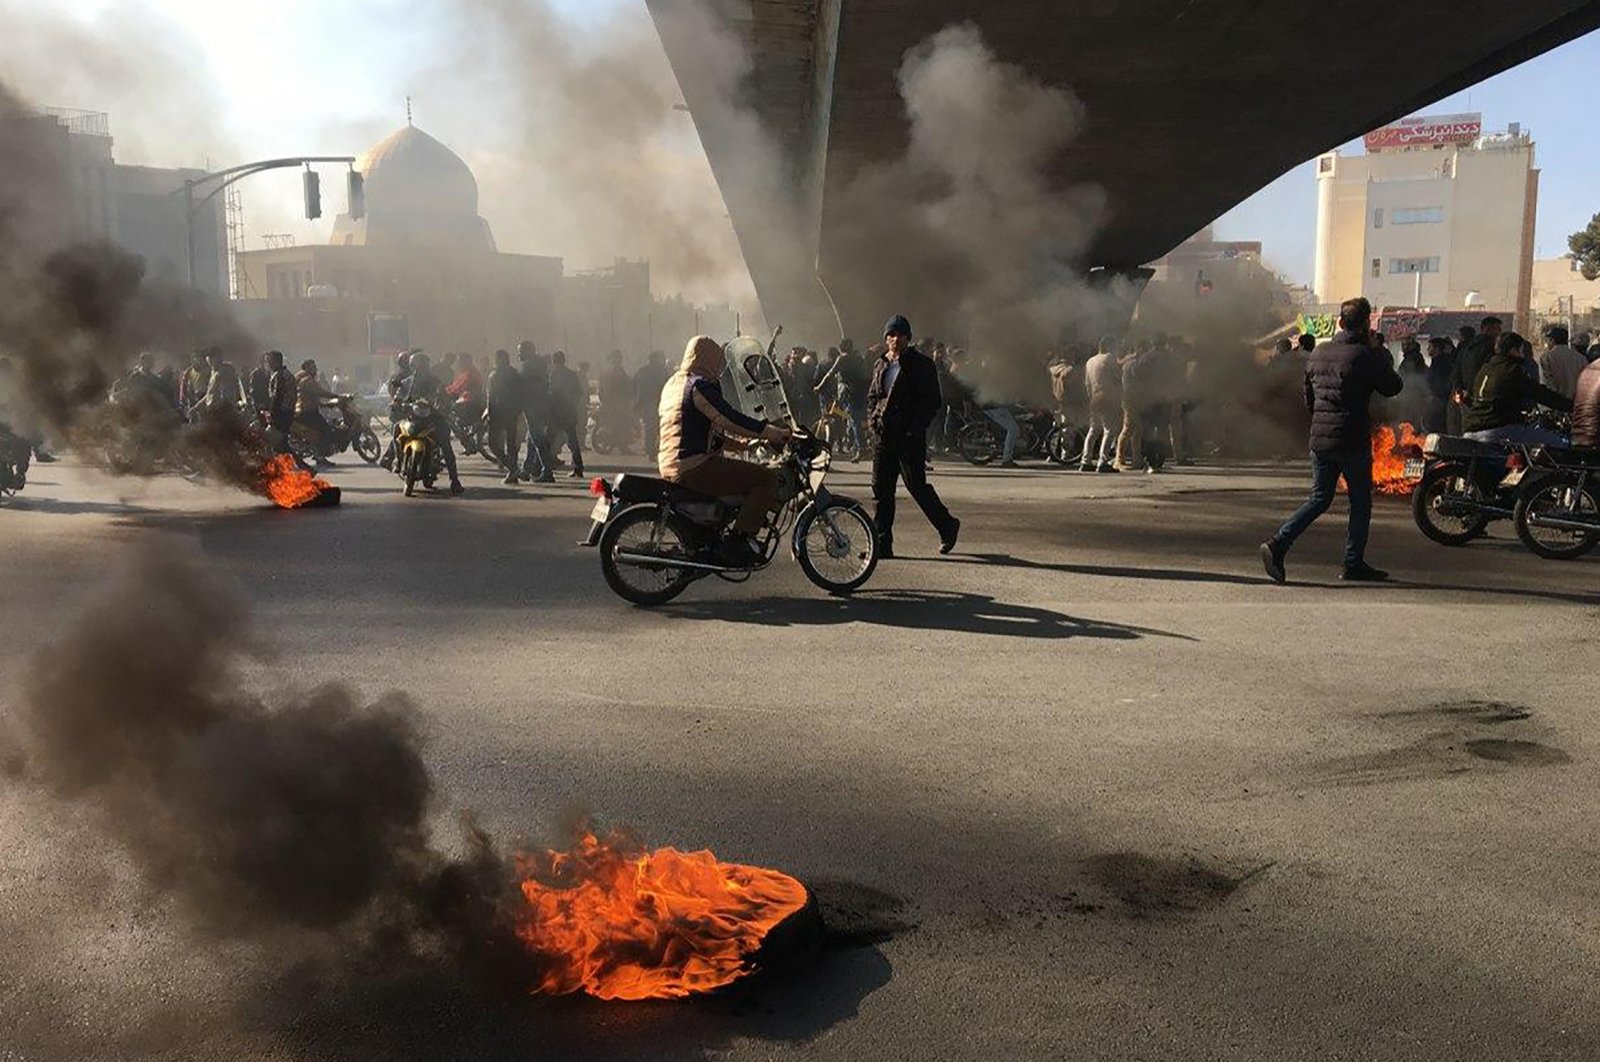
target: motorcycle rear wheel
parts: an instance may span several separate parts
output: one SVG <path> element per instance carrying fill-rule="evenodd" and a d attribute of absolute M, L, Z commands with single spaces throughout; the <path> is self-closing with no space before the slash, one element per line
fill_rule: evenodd
<path fill-rule="evenodd" d="M 694 580 L 694 574 L 681 569 L 660 568 L 618 563 L 614 555 L 618 549 L 657 553 L 664 557 L 688 558 L 693 551 L 689 531 L 681 518 L 669 513 L 662 525 L 660 537 L 655 532 L 661 509 L 646 505 L 626 510 L 614 516 L 603 531 L 598 544 L 603 575 L 608 585 L 619 597 L 641 607 L 653 607 L 665 604 L 679 596 Z"/>
<path fill-rule="evenodd" d="M 1427 471 L 1413 492 L 1413 516 L 1418 527 L 1426 537 L 1439 544 L 1451 547 L 1463 546 L 1482 535 L 1489 522 L 1489 517 L 1481 513 L 1457 516 L 1440 512 L 1438 507 L 1453 493 L 1459 494 L 1458 484 L 1463 485 L 1469 501 L 1481 502 L 1480 489 L 1472 482 L 1470 470 L 1456 465 L 1444 465 Z"/>
<path fill-rule="evenodd" d="M 1077 465 L 1083 457 L 1084 434 L 1078 429 L 1058 427 L 1051 431 L 1046 444 L 1049 460 L 1060 465 Z"/>
<path fill-rule="evenodd" d="M 364 430 L 352 441 L 352 448 L 363 461 L 370 465 L 376 464 L 381 456 L 382 448 L 379 440 L 375 432 L 369 428 Z"/>
<path fill-rule="evenodd" d="M 1600 545 L 1600 493 L 1592 483 L 1580 488 L 1567 476 L 1557 476 L 1539 480 L 1519 493 L 1516 504 L 1514 522 L 1519 539 L 1531 552 L 1545 559 L 1570 560 L 1582 557 Z M 1540 515 L 1596 523 L 1595 531 L 1571 531 L 1538 526 L 1531 519 Z"/>
<path fill-rule="evenodd" d="M 828 593 L 839 596 L 850 594 L 866 583 L 874 573 L 879 557 L 878 533 L 874 523 L 858 503 L 835 502 L 822 509 L 808 509 L 801 517 L 795 531 L 798 563 L 809 580 Z"/>

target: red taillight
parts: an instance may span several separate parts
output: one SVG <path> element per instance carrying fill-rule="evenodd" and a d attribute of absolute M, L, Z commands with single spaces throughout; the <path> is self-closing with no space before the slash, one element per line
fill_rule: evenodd
<path fill-rule="evenodd" d="M 1526 467 L 1526 461 L 1523 455 L 1519 452 L 1513 452 L 1506 458 L 1506 467 L 1513 471 L 1519 470 Z"/>
<path fill-rule="evenodd" d="M 603 478 L 597 477 L 589 483 L 589 492 L 592 496 L 599 497 L 605 496 L 607 492 L 606 488 L 606 484 Z"/>

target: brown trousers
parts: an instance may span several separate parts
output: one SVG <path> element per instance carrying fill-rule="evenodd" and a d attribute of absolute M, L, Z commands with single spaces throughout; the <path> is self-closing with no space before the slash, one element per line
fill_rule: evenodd
<path fill-rule="evenodd" d="M 775 472 L 761 465 L 711 454 L 702 464 L 678 475 L 676 482 L 685 487 L 703 494 L 720 497 L 739 495 L 744 499 L 738 516 L 733 525 L 735 531 L 752 535 L 760 531 L 776 502 L 777 478 Z"/>

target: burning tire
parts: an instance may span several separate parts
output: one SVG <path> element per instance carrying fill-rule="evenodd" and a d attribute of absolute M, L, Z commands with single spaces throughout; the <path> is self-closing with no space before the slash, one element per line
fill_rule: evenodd
<path fill-rule="evenodd" d="M 666 604 L 681 594 L 695 577 L 687 570 L 647 564 L 619 564 L 615 556 L 619 549 L 660 556 L 665 560 L 688 560 L 692 552 L 691 537 L 686 524 L 677 516 L 668 513 L 663 520 L 660 508 L 652 505 L 641 505 L 624 511 L 610 519 L 598 542 L 604 579 L 614 592 L 635 605 L 650 607 Z"/>
<path fill-rule="evenodd" d="M 1540 479 L 1520 493 L 1515 506 L 1515 526 L 1519 538 L 1530 551 L 1544 559 L 1567 560 L 1580 558 L 1600 546 L 1600 494 L 1592 484 L 1581 485 L 1564 476 Z M 1592 524 L 1593 530 L 1553 527 L 1543 524 L 1544 520 Z"/>
<path fill-rule="evenodd" d="M 1428 470 L 1413 491 L 1413 513 L 1416 524 L 1426 537 L 1442 545 L 1453 547 L 1463 546 L 1482 535 L 1490 520 L 1478 507 L 1482 504 L 1479 488 L 1473 483 L 1469 468 L 1457 465 L 1441 465 Z"/>
<path fill-rule="evenodd" d="M 823 509 L 808 509 L 798 520 L 795 532 L 796 559 L 807 578 L 824 591 L 836 595 L 846 595 L 861 587 L 871 578 L 878 562 L 878 538 L 875 524 L 859 503 L 838 501 Z"/>

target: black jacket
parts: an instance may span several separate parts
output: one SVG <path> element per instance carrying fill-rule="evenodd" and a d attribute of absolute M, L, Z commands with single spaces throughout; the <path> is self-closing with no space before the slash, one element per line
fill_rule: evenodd
<path fill-rule="evenodd" d="M 1464 430 L 1469 432 L 1488 431 L 1524 422 L 1526 411 L 1539 403 L 1564 412 L 1573 408 L 1572 402 L 1560 394 L 1534 381 L 1528 374 L 1524 361 L 1497 353 L 1485 363 L 1472 385 L 1463 424 Z"/>
<path fill-rule="evenodd" d="M 1305 377 L 1305 400 L 1311 414 L 1310 449 L 1315 452 L 1356 452 L 1370 450 L 1372 429 L 1370 405 L 1374 392 L 1390 397 L 1400 394 L 1404 384 L 1394 368 L 1392 357 L 1386 349 L 1372 349 L 1363 337 L 1342 331 L 1331 342 L 1320 345 L 1309 356 Z"/>
<path fill-rule="evenodd" d="M 880 357 L 875 364 L 867 396 L 868 421 L 871 426 L 886 441 L 923 437 L 943 404 L 936 367 L 932 360 L 915 347 L 910 347 L 899 358 L 900 371 L 892 387 L 885 387 L 885 376 L 890 363 L 886 357 Z"/>
<path fill-rule="evenodd" d="M 1480 333 L 1457 350 L 1450 380 L 1451 392 L 1471 392 L 1477 376 L 1487 362 L 1494 355 L 1495 338 Z"/>

